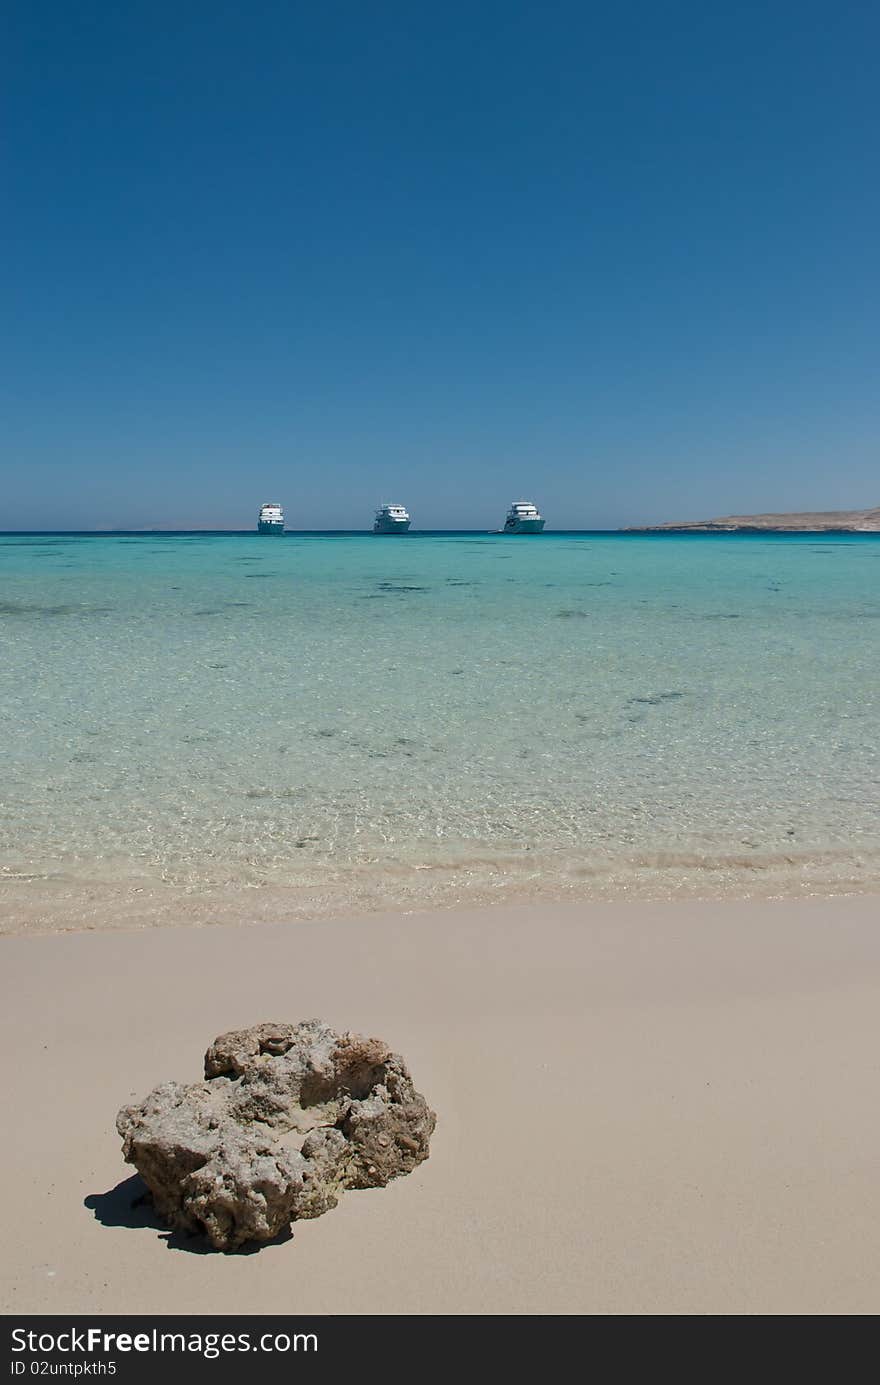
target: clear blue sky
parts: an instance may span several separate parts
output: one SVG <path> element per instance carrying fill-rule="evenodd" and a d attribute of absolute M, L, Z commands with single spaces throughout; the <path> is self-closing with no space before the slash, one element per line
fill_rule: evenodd
<path fill-rule="evenodd" d="M 874 0 L 606 3 L 364 0 L 209 0 L 11 0 L 4 9 L 3 344 L 0 368 L 0 527 L 250 527 L 262 499 L 281 498 L 291 527 L 365 527 L 378 500 L 403 500 L 419 527 L 480 527 L 499 522 L 511 498 L 534 497 L 556 527 L 597 527 L 743 511 L 880 504 L 878 340 L 880 10 Z"/>

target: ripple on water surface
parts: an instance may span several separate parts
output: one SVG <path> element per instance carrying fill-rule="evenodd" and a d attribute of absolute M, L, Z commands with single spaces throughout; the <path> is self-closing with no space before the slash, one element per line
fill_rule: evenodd
<path fill-rule="evenodd" d="M 165 881 L 193 891 L 231 885 L 295 887 L 314 908 L 475 898 L 611 894 L 781 890 L 830 881 L 865 889 L 878 883 L 879 642 L 867 633 L 880 611 L 879 537 L 865 536 L 820 548 L 806 541 L 727 538 L 431 538 L 412 536 L 401 546 L 359 537 L 273 543 L 271 571 L 247 571 L 265 558 L 252 536 L 64 539 L 66 570 L 37 561 L 48 540 L 0 539 L 4 578 L 0 615 L 4 693 L 0 721 L 6 761 L 0 816 L 0 863 L 8 878 Z"/>

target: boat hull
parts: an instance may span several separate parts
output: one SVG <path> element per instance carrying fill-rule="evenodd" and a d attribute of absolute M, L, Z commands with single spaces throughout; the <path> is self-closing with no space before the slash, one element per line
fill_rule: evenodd
<path fill-rule="evenodd" d="M 374 534 L 402 534 L 408 532 L 411 521 L 409 519 L 401 521 L 387 520 L 376 521 L 373 530 Z"/>
<path fill-rule="evenodd" d="M 257 529 L 259 534 L 284 535 L 284 523 L 275 521 L 264 521 L 262 520 L 258 522 Z"/>
<path fill-rule="evenodd" d="M 542 517 L 533 519 L 525 519 L 507 522 L 502 532 L 509 534 L 539 534 L 544 530 L 545 521 Z"/>

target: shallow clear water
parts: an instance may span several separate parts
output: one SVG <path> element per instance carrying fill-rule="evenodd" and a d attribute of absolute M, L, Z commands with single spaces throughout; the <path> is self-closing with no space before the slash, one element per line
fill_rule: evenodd
<path fill-rule="evenodd" d="M 817 888 L 873 888 L 880 879 L 880 536 L 439 536 L 151 535 L 0 537 L 0 866 L 8 882 L 166 883 L 194 892 L 230 885 L 285 887 L 310 910 L 542 895 L 720 893 Z"/>

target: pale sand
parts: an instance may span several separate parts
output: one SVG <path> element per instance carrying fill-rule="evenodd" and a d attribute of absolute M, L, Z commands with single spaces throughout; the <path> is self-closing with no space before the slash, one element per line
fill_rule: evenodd
<path fill-rule="evenodd" d="M 876 898 L 767 903 L 587 905 L 386 917 L 355 922 L 174 929 L 9 938 L 2 940 L 5 1103 L 3 1309 L 8 1312 L 231 1313 L 876 1313 L 880 1305 L 880 920 Z M 171 1249 L 153 1225 L 103 1225 L 83 1202 L 128 1178 L 113 1125 L 116 1109 L 163 1079 L 199 1077 L 202 1052 L 216 1032 L 261 1020 L 313 1017 L 382 1036 L 403 1053 L 439 1117 L 431 1159 L 411 1176 L 379 1191 L 348 1193 L 334 1213 L 295 1227 L 294 1239 L 250 1255 L 226 1256 Z M 105 1202 L 104 1220 L 115 1221 L 125 1198 Z"/>

